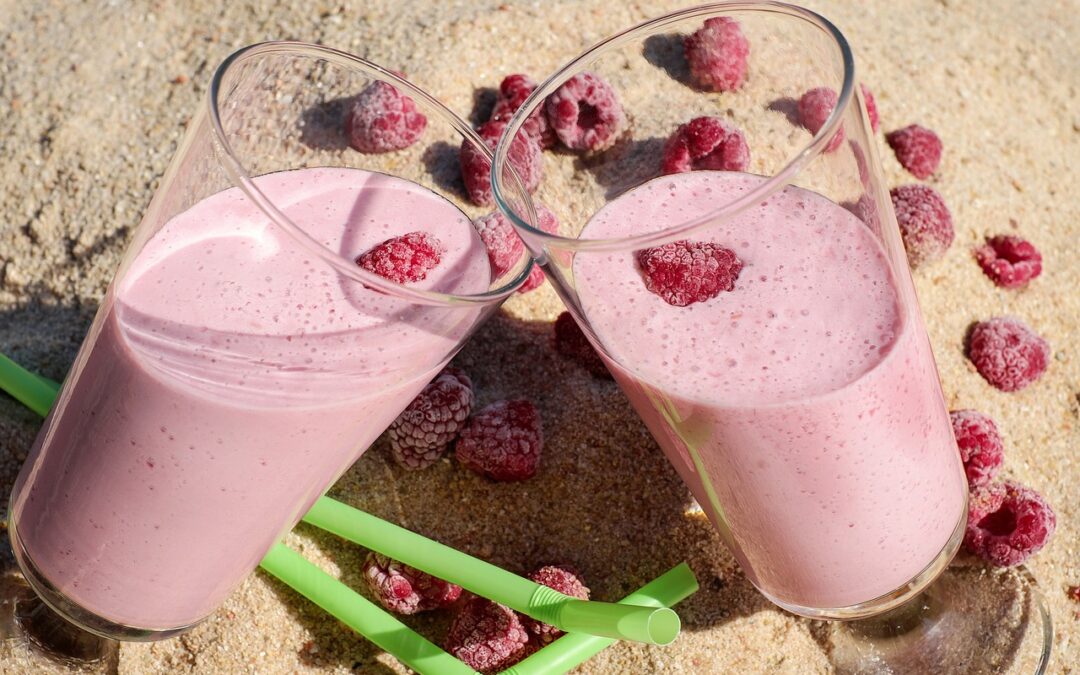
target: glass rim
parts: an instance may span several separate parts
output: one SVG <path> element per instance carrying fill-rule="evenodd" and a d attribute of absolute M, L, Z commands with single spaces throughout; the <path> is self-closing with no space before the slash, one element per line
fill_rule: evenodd
<path fill-rule="evenodd" d="M 352 260 L 330 250 L 318 242 L 279 209 L 272 200 L 254 183 L 254 178 L 234 151 L 222 123 L 218 101 L 225 75 L 238 64 L 246 60 L 270 54 L 281 53 L 324 60 L 338 67 L 359 69 L 375 79 L 386 81 L 436 112 L 461 136 L 483 150 L 492 159 L 491 151 L 470 126 L 437 99 L 402 77 L 370 61 L 346 52 L 322 45 L 297 41 L 267 41 L 240 48 L 224 59 L 214 72 L 206 99 L 213 136 L 219 151 L 220 162 L 232 182 L 277 226 L 305 249 L 333 267 L 336 272 L 373 290 L 418 304 L 450 306 L 481 306 L 499 302 L 515 292 L 528 278 L 535 263 L 530 258 L 521 272 L 500 287 L 475 294 L 457 294 L 417 289 L 393 282 L 360 267 Z M 531 199 L 523 188 L 522 192 L 531 208 Z"/>
<path fill-rule="evenodd" d="M 495 150 L 491 173 L 494 199 L 499 209 L 518 227 L 545 247 L 550 245 L 561 250 L 606 252 L 645 248 L 674 241 L 735 215 L 786 186 L 809 163 L 824 153 L 854 96 L 855 74 L 854 57 L 846 39 L 836 26 L 822 15 L 800 6 L 774 0 L 727 0 L 677 10 L 645 21 L 602 39 L 560 67 L 537 87 L 510 119 Z M 530 115 L 565 82 L 609 51 L 632 43 L 665 27 L 691 18 L 706 17 L 734 11 L 748 11 L 774 13 L 801 18 L 821 29 L 832 37 L 839 50 L 843 65 L 843 80 L 837 102 L 825 123 L 807 144 L 790 158 L 782 168 L 743 196 L 697 217 L 657 231 L 627 237 L 588 239 L 549 233 L 527 223 L 503 195 L 502 172 L 513 167 L 507 162 L 511 142 Z M 532 200 L 525 203 L 531 222 L 536 222 Z"/>

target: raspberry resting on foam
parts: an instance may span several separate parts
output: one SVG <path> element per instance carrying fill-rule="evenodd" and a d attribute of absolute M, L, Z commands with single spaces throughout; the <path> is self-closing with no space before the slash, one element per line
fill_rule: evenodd
<path fill-rule="evenodd" d="M 732 250 L 707 242 L 681 240 L 660 246 L 643 249 L 637 252 L 637 259 L 646 287 L 670 305 L 685 306 L 710 299 L 725 291 L 731 291 L 744 264 Z"/>
<path fill-rule="evenodd" d="M 424 232 L 417 231 L 389 239 L 375 246 L 355 259 L 356 264 L 364 269 L 395 283 L 402 284 L 423 280 L 431 270 L 441 262 L 441 256 L 445 251 L 444 245 L 436 238 Z"/>
<path fill-rule="evenodd" d="M 425 468 L 439 459 L 458 434 L 471 412 L 474 398 L 471 379 L 460 369 L 448 367 L 429 383 L 389 427 L 388 432 L 393 459 L 403 468 L 417 470 Z"/>

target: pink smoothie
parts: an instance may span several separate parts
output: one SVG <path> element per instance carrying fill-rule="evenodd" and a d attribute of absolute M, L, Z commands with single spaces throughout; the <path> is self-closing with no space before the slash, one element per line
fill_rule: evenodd
<path fill-rule="evenodd" d="M 170 629 L 196 622 L 215 609 L 276 541 L 392 421 L 445 362 L 478 317 L 478 310 L 414 305 L 369 290 L 340 276 L 289 238 L 235 188 L 207 198 L 171 220 L 150 238 L 104 302 L 96 339 L 88 339 L 77 364 L 79 370 L 40 435 L 16 487 L 13 521 L 28 558 L 46 580 L 82 608 L 114 623 L 146 629 Z M 488 257 L 468 218 L 447 201 L 408 181 L 353 169 L 306 169 L 263 176 L 256 183 L 282 210 L 320 243 L 350 259 L 390 237 L 421 229 L 434 235 L 447 247 L 441 262 L 416 288 L 472 294 L 489 288 Z"/>
<path fill-rule="evenodd" d="M 819 195 L 791 186 L 699 236 L 734 250 L 745 265 L 732 292 L 686 307 L 671 306 L 645 288 L 631 252 L 578 254 L 572 268 L 583 314 L 611 358 L 616 378 L 707 514 L 724 537 L 752 582 L 771 598 L 791 608 L 838 609 L 868 601 L 902 587 L 934 560 L 947 544 L 962 515 L 966 487 L 930 349 L 914 305 L 902 298 L 878 240 L 855 216 Z M 583 238 L 615 238 L 655 231 L 704 214 L 758 186 L 763 178 L 740 173 L 694 172 L 657 179 L 611 201 L 585 226 Z"/>

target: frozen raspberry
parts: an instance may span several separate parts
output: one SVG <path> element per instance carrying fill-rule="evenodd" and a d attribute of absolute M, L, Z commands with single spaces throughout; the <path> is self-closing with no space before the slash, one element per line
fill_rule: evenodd
<path fill-rule="evenodd" d="M 463 180 L 469 197 L 474 204 L 482 206 L 490 206 L 493 202 L 491 179 L 491 163 L 487 156 L 469 140 L 464 140 L 460 152 L 460 162 Z M 542 154 L 535 138 L 526 133 L 519 133 L 515 137 L 509 149 L 508 160 L 531 194 L 539 184 L 542 176 Z M 505 121 L 492 120 L 480 126 L 476 131 L 489 149 L 494 150 L 506 125 Z"/>
<path fill-rule="evenodd" d="M 400 92 L 393 86 L 383 81 L 376 81 L 364 89 L 355 99 L 347 111 L 345 119 L 345 132 L 351 146 L 358 151 L 366 153 L 384 153 L 405 148 L 413 144 L 420 136 L 426 127 L 427 119 L 418 109 L 412 98 Z"/>
<path fill-rule="evenodd" d="M 1013 235 L 1000 235 L 986 239 L 986 244 L 974 250 L 974 254 L 978 263 L 984 272 L 998 287 L 1015 288 L 1021 287 L 1041 273 L 1042 267 L 1042 258 L 1040 253 L 1030 242 Z"/>
<path fill-rule="evenodd" d="M 363 567 L 364 577 L 370 589 L 384 607 L 397 613 L 407 615 L 429 610 L 447 607 L 458 599 L 462 591 L 461 587 L 445 581 L 375 552 L 369 552 Z"/>
<path fill-rule="evenodd" d="M 806 91 L 798 101 L 798 110 L 801 123 L 810 133 L 816 135 L 825 124 L 838 102 L 838 94 L 832 89 L 825 86 Z M 832 152 L 838 148 L 843 141 L 845 134 L 841 125 L 825 148 L 825 152 Z"/>
<path fill-rule="evenodd" d="M 613 144 L 625 126 L 626 121 L 622 106 L 611 85 L 597 74 L 583 71 L 568 80 L 546 101 L 546 113 L 550 126 L 563 145 L 572 150 L 596 151 L 605 149 Z"/>
<path fill-rule="evenodd" d="M 894 152 L 899 163 L 909 172 L 917 178 L 924 180 L 930 177 L 939 166 L 942 150 L 942 143 L 938 136 L 930 130 L 918 125 L 911 125 L 904 128 L 886 134 L 886 140 Z"/>
<path fill-rule="evenodd" d="M 596 377 L 601 378 L 611 379 L 612 377 L 605 364 L 569 312 L 562 312 L 554 323 L 554 342 L 556 350 L 561 354 L 570 358 L 575 361 Z"/>
<path fill-rule="evenodd" d="M 512 268 L 515 262 L 520 259 L 524 251 L 524 244 L 513 228 L 508 218 L 499 210 L 474 220 L 474 225 L 487 249 L 494 279 L 500 277 Z M 557 233 L 559 225 L 556 216 L 545 206 L 538 202 L 533 202 L 537 212 L 539 228 L 548 233 Z M 517 292 L 523 293 L 533 290 L 542 284 L 545 278 L 543 271 L 538 267 L 534 267 L 528 278 Z"/>
<path fill-rule="evenodd" d="M 660 246 L 643 249 L 637 252 L 637 260 L 643 274 L 646 287 L 671 305 L 684 306 L 716 297 L 721 291 L 731 291 L 743 266 L 742 262 L 732 250 L 707 242 L 681 240 Z"/>
<path fill-rule="evenodd" d="M 1049 344 L 1022 322 L 1012 317 L 996 317 L 977 324 L 971 332 L 968 351 L 969 358 L 986 381 L 1001 391 L 1012 392 L 1025 388 L 1040 377 L 1047 368 L 1050 355 Z"/>
<path fill-rule="evenodd" d="M 968 550 L 996 566 L 1009 567 L 1021 564 L 1045 545 L 1056 529 L 1056 517 L 1053 510 L 1043 497 L 1033 490 L 1011 481 L 979 487 L 970 495 L 968 520 L 964 542 Z"/>
<path fill-rule="evenodd" d="M 688 123 L 680 126 L 667 142 L 663 151 L 662 170 L 664 174 L 670 174 L 698 170 L 743 171 L 749 166 L 750 154 L 743 132 L 719 118 L 705 116 L 693 119 Z"/>
<path fill-rule="evenodd" d="M 748 41 L 742 32 L 739 22 L 729 17 L 714 17 L 705 21 L 704 26 L 684 39 L 684 51 L 689 67 L 690 74 L 695 84 L 700 88 L 707 91 L 732 91 L 738 89 L 746 80 L 750 47 Z"/>
<path fill-rule="evenodd" d="M 445 452 L 448 446 L 456 437 L 470 414 L 473 403 L 473 393 L 471 380 L 464 372 L 456 368 L 448 367 L 428 384 L 390 426 L 388 432 L 393 459 L 403 468 L 417 470 L 425 468 L 439 459 Z"/>
<path fill-rule="evenodd" d="M 461 463 L 475 472 L 498 481 L 520 481 L 532 477 L 537 470 L 543 445 L 542 428 L 539 412 L 534 404 L 527 400 L 505 400 L 491 404 L 475 414 L 461 433 L 456 445 L 456 456 Z"/>
<path fill-rule="evenodd" d="M 574 571 L 561 566 L 544 566 L 530 574 L 529 578 L 533 581 L 553 589 L 568 596 L 583 600 L 588 600 L 590 591 L 582 582 Z M 529 632 L 537 636 L 542 643 L 546 644 L 561 636 L 563 632 L 559 629 L 551 625 L 543 623 L 526 616 L 523 621 Z"/>
<path fill-rule="evenodd" d="M 939 193 L 934 189 L 925 185 L 912 184 L 894 188 L 890 192 L 894 209 L 910 265 L 914 267 L 941 258 L 952 243 L 955 235 L 950 211 Z"/>
<path fill-rule="evenodd" d="M 491 116 L 492 120 L 508 122 L 510 118 L 521 106 L 528 97 L 536 88 L 536 84 L 529 76 L 522 74 L 514 74 L 506 77 L 500 85 L 496 101 Z M 536 139 L 542 150 L 555 146 L 556 138 L 553 130 L 550 126 L 543 105 L 539 105 L 522 125 L 522 130 L 531 135 Z"/>
<path fill-rule="evenodd" d="M 970 489 L 987 484 L 994 478 L 1003 464 L 1004 456 L 1004 449 L 1002 440 L 995 424 L 991 418 L 975 410 L 959 410 L 950 413 L 953 431 L 964 466 Z"/>
<path fill-rule="evenodd" d="M 438 239 L 423 232 L 413 232 L 401 236 L 386 240 L 359 256 L 355 261 L 359 266 L 388 280 L 401 284 L 423 280 L 429 271 L 439 264 L 445 248 Z"/>
<path fill-rule="evenodd" d="M 518 662 L 527 654 L 526 647 L 529 637 L 518 615 L 508 607 L 480 597 L 474 597 L 463 605 L 451 624 L 444 646 L 448 652 L 472 668 L 482 673 L 496 673 Z"/>
<path fill-rule="evenodd" d="M 876 104 L 876 101 L 870 89 L 860 82 L 860 87 L 870 123 L 872 131 L 876 133 L 879 129 L 879 115 Z"/>

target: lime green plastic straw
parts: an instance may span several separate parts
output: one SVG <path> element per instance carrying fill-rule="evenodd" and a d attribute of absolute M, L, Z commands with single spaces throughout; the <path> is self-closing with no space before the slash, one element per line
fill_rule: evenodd
<path fill-rule="evenodd" d="M 421 673 L 434 673 L 452 675 L 475 675 L 475 671 L 417 633 L 385 611 L 318 567 L 290 548 L 278 543 L 269 551 L 260 564 L 263 569 L 279 579 L 357 632 L 411 668 Z"/>
<path fill-rule="evenodd" d="M 53 386 L 49 381 L 36 375 L 20 366 L 5 355 L 0 354 L 0 387 L 7 391 L 15 398 L 36 413 L 43 417 L 47 415 L 56 396 L 58 385 Z"/>
<path fill-rule="evenodd" d="M 487 563 L 334 500 L 322 497 L 303 518 L 306 522 L 431 574 L 568 632 L 575 632 L 660 645 L 670 644 L 681 630 L 679 618 L 672 609 L 578 600 Z"/>
<path fill-rule="evenodd" d="M 574 668 L 614 643 L 614 639 L 579 633 L 568 633 L 502 673 L 502 675 L 550 675 L 554 673 L 564 673 Z M 657 607 L 670 607 L 696 592 L 699 586 L 687 563 L 682 563 L 623 599 L 619 604 L 649 605 Z"/>
<path fill-rule="evenodd" d="M 329 498 L 320 498 L 304 518 L 307 522 L 351 541 L 399 560 L 566 631 L 663 645 L 674 641 L 680 630 L 679 617 L 666 607 L 651 607 L 578 600 L 450 548 Z M 40 414 L 46 415 L 56 389 L 3 356 L 0 385 Z"/>

